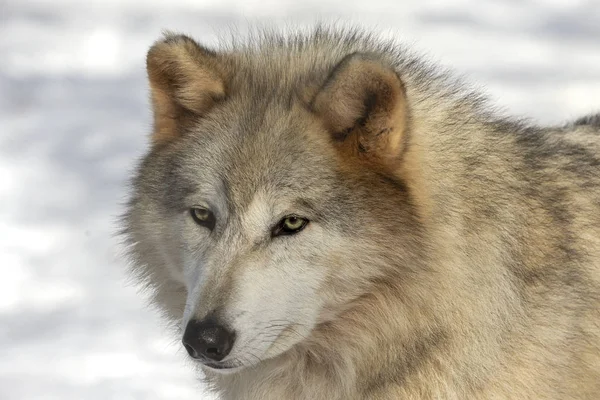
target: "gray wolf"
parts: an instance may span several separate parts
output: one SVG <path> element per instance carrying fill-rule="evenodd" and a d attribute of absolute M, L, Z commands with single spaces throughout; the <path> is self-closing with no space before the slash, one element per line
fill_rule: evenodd
<path fill-rule="evenodd" d="M 224 399 L 597 399 L 600 392 L 600 116 L 587 116 L 565 125 L 544 127 L 496 114 L 482 95 L 396 44 L 358 30 L 318 28 L 306 33 L 259 33 L 247 41 L 210 49 L 183 35 L 168 34 L 148 51 L 147 66 L 154 120 L 149 149 L 135 175 L 123 226 L 135 276 L 153 291 L 152 300 L 162 308 L 167 319 L 179 326 L 182 342 L 212 389 Z"/>

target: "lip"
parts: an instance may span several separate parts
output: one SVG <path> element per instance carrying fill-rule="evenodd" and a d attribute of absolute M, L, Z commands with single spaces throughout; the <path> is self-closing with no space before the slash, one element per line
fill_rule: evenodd
<path fill-rule="evenodd" d="M 213 369 L 222 370 L 233 369 L 234 367 L 232 366 L 216 364 L 204 364 L 205 366 Z"/>
<path fill-rule="evenodd" d="M 229 365 L 225 363 L 215 362 L 211 362 L 203 360 L 201 362 L 203 366 L 211 369 L 218 370 L 232 370 L 236 368 L 236 366 Z"/>

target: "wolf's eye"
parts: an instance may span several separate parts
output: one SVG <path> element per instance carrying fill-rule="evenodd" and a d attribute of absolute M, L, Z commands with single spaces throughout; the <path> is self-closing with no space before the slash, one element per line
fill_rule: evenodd
<path fill-rule="evenodd" d="M 299 232 L 305 228 L 309 221 L 304 218 L 292 215 L 284 218 L 280 221 L 274 229 L 272 233 L 273 236 L 277 236 L 294 234 Z"/>
<path fill-rule="evenodd" d="M 193 219 L 196 223 L 209 229 L 213 231 L 215 224 L 215 219 L 214 215 L 211 211 L 206 208 L 202 207 L 194 207 L 190 209 L 190 213 Z"/>

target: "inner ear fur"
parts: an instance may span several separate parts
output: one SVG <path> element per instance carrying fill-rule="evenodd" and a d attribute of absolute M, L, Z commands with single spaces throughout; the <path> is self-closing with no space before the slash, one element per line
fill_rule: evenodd
<path fill-rule="evenodd" d="M 179 137 L 181 120 L 189 113 L 201 116 L 206 114 L 216 103 L 225 97 L 226 92 L 224 76 L 217 57 L 215 53 L 202 47 L 192 39 L 183 35 L 167 34 L 163 39 L 155 43 L 149 50 L 146 60 L 147 71 L 151 93 L 154 117 L 154 124 L 153 141 L 160 142 Z"/>
<path fill-rule="evenodd" d="M 335 142 L 345 151 L 357 156 L 388 163 L 398 160 L 403 150 L 407 132 L 408 111 L 404 85 L 394 69 L 374 56 L 362 53 L 355 53 L 347 56 L 333 69 L 325 83 L 312 99 L 311 108 L 321 119 Z"/>

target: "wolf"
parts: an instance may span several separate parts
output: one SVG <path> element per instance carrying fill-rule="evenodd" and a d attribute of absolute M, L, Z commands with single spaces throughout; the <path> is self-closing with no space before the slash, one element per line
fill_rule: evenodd
<path fill-rule="evenodd" d="M 400 44 L 359 29 L 318 28 L 300 32 L 262 31 L 209 49 L 186 35 L 168 33 L 151 47 L 146 58 L 153 118 L 149 149 L 137 168 L 122 226 L 134 276 L 151 290 L 151 299 L 179 329 L 182 343 L 209 386 L 223 399 L 381 399 L 597 399 L 600 394 L 600 113 L 560 125 L 544 127 L 498 113 L 481 94 Z"/>

